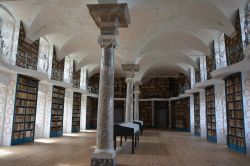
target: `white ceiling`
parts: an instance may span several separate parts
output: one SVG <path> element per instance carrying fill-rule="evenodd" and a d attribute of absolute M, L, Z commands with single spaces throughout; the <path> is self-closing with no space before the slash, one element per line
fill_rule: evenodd
<path fill-rule="evenodd" d="M 142 78 L 144 75 L 156 73 L 156 75 L 173 75 L 174 72 L 180 72 L 185 73 L 188 67 L 195 65 L 194 60 L 191 56 L 207 55 L 211 54 L 209 48 L 212 40 L 217 39 L 220 33 L 225 33 L 229 35 L 234 32 L 234 28 L 230 20 L 234 11 L 245 6 L 248 0 L 119 0 L 119 2 L 124 2 L 128 3 L 132 23 L 125 29 L 120 29 L 120 44 L 116 51 L 115 59 L 116 73 L 122 73 L 121 64 L 126 63 L 137 63 L 141 65 L 140 73 L 136 74 L 138 78 Z M 79 68 L 84 66 L 88 68 L 91 74 L 98 72 L 99 66 L 100 47 L 97 43 L 97 39 L 100 32 L 88 12 L 86 4 L 92 4 L 99 2 L 96 0 L 0 0 L 0 3 L 4 6 L 18 19 L 22 20 L 25 26 L 27 35 L 30 39 L 35 40 L 41 37 L 46 37 L 50 42 L 56 46 L 57 53 L 60 58 L 70 55 L 77 60 Z"/>

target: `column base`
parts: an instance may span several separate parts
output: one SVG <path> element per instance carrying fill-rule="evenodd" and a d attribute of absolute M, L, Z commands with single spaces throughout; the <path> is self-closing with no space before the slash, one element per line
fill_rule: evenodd
<path fill-rule="evenodd" d="M 91 166 L 116 166 L 116 153 L 115 151 L 111 152 L 96 152 L 96 151 L 92 154 L 91 161 Z"/>

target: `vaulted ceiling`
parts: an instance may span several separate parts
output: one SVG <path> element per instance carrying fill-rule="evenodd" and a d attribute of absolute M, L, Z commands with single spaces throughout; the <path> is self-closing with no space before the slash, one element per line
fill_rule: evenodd
<path fill-rule="evenodd" d="M 238 8 L 244 8 L 248 0 L 118 0 L 119 3 L 128 3 L 131 20 L 130 28 L 120 29 L 119 42 L 115 57 L 116 73 L 123 74 L 121 68 L 121 64 L 128 63 L 136 63 L 141 65 L 140 73 L 136 74 L 139 80 L 148 74 L 153 75 L 153 73 L 167 75 L 172 75 L 179 72 L 185 73 L 189 67 L 195 65 L 194 57 L 199 56 L 209 55 L 211 42 L 215 39 L 223 32 L 230 36 L 234 31 L 234 27 L 231 21 L 234 13 Z M 97 39 L 100 32 L 88 12 L 86 4 L 93 4 L 99 2 L 96 0 L 0 0 L 0 4 L 11 12 L 17 20 L 21 20 L 24 24 L 27 35 L 31 40 L 35 40 L 41 37 L 47 38 L 51 44 L 55 45 L 59 58 L 61 59 L 66 56 L 70 56 L 76 59 L 78 68 L 86 66 L 92 75 L 99 71 L 100 47 L 97 43 Z M 99 0 L 105 2 L 114 0 Z"/>

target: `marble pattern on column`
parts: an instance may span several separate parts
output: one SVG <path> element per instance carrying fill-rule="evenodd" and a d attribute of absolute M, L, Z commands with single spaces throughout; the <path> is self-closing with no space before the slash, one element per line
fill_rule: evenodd
<path fill-rule="evenodd" d="M 202 90 L 200 93 L 200 126 L 201 134 L 201 138 L 203 138 L 207 139 L 207 131 L 206 116 L 206 101 L 205 90 Z"/>
<path fill-rule="evenodd" d="M 135 100 L 134 101 L 134 118 L 135 120 L 139 120 L 139 96 L 140 92 L 138 91 L 134 91 Z"/>
<path fill-rule="evenodd" d="M 192 93 L 190 96 L 190 130 L 192 135 L 196 134 L 195 133 L 195 125 L 194 122 L 195 124 L 194 115 L 194 96 Z"/>
<path fill-rule="evenodd" d="M 134 81 L 133 78 L 128 78 L 126 79 L 127 87 L 126 102 L 126 108 L 125 121 L 128 122 L 132 123 L 133 121 L 133 85 Z"/>
<path fill-rule="evenodd" d="M 216 129 L 217 143 L 226 144 L 227 144 L 227 125 L 226 110 L 226 106 L 225 89 L 225 83 L 221 83 L 223 84 L 216 84 L 215 87 L 215 102 L 216 120 Z"/>

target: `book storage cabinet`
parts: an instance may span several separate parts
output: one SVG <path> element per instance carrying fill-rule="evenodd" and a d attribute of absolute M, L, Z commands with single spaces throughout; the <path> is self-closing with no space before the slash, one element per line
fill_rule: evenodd
<path fill-rule="evenodd" d="M 195 134 L 196 136 L 200 136 L 201 135 L 200 130 L 200 95 L 199 93 L 195 93 L 194 96 L 194 122 Z"/>
<path fill-rule="evenodd" d="M 73 95 L 73 105 L 72 120 L 72 131 L 73 133 L 80 132 L 80 119 L 81 103 L 81 93 L 78 93 L 74 92 Z"/>
<path fill-rule="evenodd" d="M 53 86 L 52 99 L 51 119 L 50 136 L 51 137 L 58 137 L 62 136 L 63 132 L 63 119 L 64 109 L 64 105 L 65 89 L 61 87 L 57 86 Z"/>
<path fill-rule="evenodd" d="M 207 140 L 211 142 L 217 142 L 216 127 L 216 121 L 215 104 L 215 91 L 214 86 L 210 86 L 206 88 L 206 112 L 207 130 Z"/>
<path fill-rule="evenodd" d="M 228 138 L 227 136 L 228 145 L 229 149 L 241 153 L 246 153 L 246 149 L 244 125 L 243 104 L 242 95 L 241 74 L 242 73 L 238 73 L 227 77 L 225 80 L 226 94 L 226 99 L 227 119 L 227 124 Z"/>
<path fill-rule="evenodd" d="M 24 144 L 22 143 L 32 142 L 34 141 L 35 123 L 36 115 L 37 97 L 39 80 L 26 76 L 22 75 L 18 75 L 17 78 L 15 105 L 15 106 L 12 135 L 11 145 Z"/>

